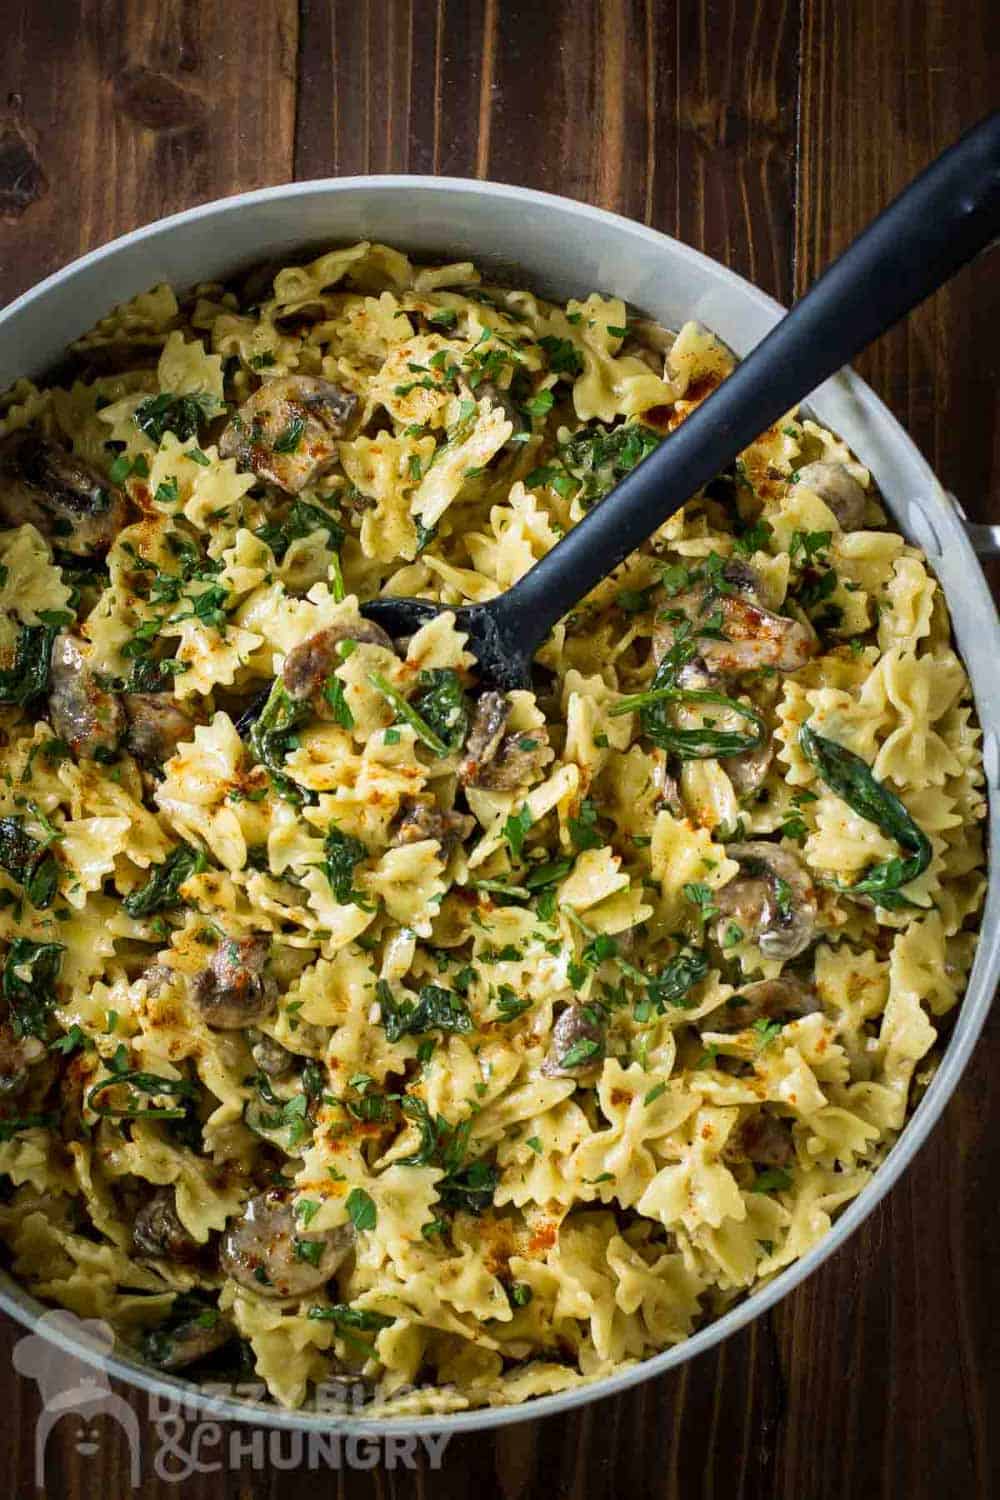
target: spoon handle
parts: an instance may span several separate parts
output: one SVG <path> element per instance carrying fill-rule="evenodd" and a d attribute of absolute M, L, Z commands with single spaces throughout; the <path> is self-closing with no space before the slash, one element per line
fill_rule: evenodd
<path fill-rule="evenodd" d="M 851 245 L 759 345 L 736 368 L 720 387 L 510 590 L 487 606 L 499 629 L 530 657 L 554 624 L 672 514 L 762 432 L 938 288 L 960 268 L 1000 236 L 1000 112 L 978 124 L 925 170 Z"/>

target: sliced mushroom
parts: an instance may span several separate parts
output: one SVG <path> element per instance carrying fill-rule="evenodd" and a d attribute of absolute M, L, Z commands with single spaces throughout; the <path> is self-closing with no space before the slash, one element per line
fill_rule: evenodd
<path fill-rule="evenodd" d="M 513 436 L 529 429 L 530 423 L 513 398 L 510 391 L 501 387 L 490 381 L 483 381 L 478 385 L 473 393 L 474 398 L 478 400 L 487 399 L 492 407 L 500 409 L 512 426 L 512 436 L 502 447 L 500 452 L 513 447 L 521 447 L 519 443 L 514 442 Z"/>
<path fill-rule="evenodd" d="M 296 702 L 308 701 L 318 717 L 333 719 L 334 713 L 324 696 L 324 687 L 331 674 L 344 661 L 337 648 L 347 639 L 360 644 L 370 644 L 393 650 L 393 642 L 386 632 L 371 621 L 359 619 L 356 625 L 330 627 L 315 633 L 291 649 L 285 659 L 282 669 L 282 682 L 289 696 Z"/>
<path fill-rule="evenodd" d="M 49 718 L 56 735 L 67 742 L 77 756 L 89 758 L 112 757 L 118 749 L 126 727 L 124 710 L 119 699 L 101 688 L 89 664 L 85 646 L 79 638 L 66 632 L 56 637 L 52 647 L 49 689 Z"/>
<path fill-rule="evenodd" d="M 106 481 L 98 472 L 66 450 L 32 432 L 17 432 L 0 446 L 0 522 L 11 527 L 31 523 L 60 549 L 85 557 L 106 552 L 127 521 L 127 503 L 120 490 Z"/>
<path fill-rule="evenodd" d="M 548 1077 L 574 1077 L 593 1072 L 603 1060 L 605 1049 L 605 1032 L 602 1013 L 597 1006 L 574 1003 L 561 1012 L 553 1028 L 550 1048 L 540 1071 Z"/>
<path fill-rule="evenodd" d="M 171 757 L 179 744 L 193 737 L 197 721 L 177 705 L 169 695 L 153 693 L 125 693 L 122 700 L 128 725 L 125 741 L 126 747 L 137 759 L 150 766 L 159 766 Z"/>
<path fill-rule="evenodd" d="M 204 1311 L 176 1323 L 146 1331 L 142 1343 L 142 1351 L 148 1362 L 163 1370 L 176 1370 L 192 1364 L 216 1352 L 230 1342 L 237 1335 L 234 1325 L 214 1308 L 206 1307 Z"/>
<path fill-rule="evenodd" d="M 803 667 L 815 652 L 815 642 L 810 630 L 795 620 L 774 613 L 761 604 L 762 586 L 756 571 L 743 561 L 729 559 L 721 570 L 724 593 L 707 581 L 670 600 L 668 614 L 678 613 L 691 622 L 697 641 L 701 670 L 710 675 L 721 676 L 770 667 L 780 672 L 791 672 Z M 669 625 L 654 635 L 654 652 L 661 655 L 675 639 L 675 632 Z M 709 619 L 720 619 L 719 633 L 723 638 L 697 633 Z"/>
<path fill-rule="evenodd" d="M 320 1233 L 300 1234 L 292 1207 L 281 1190 L 272 1190 L 249 1200 L 241 1217 L 223 1235 L 221 1250 L 222 1269 L 237 1282 L 261 1295 L 271 1297 L 298 1297 L 314 1292 L 331 1279 L 351 1252 L 355 1241 L 354 1225 L 348 1224 Z"/>
<path fill-rule="evenodd" d="M 250 1026 L 274 1009 L 277 999 L 277 988 L 272 979 L 263 972 L 271 946 L 268 936 L 249 936 L 239 940 L 228 938 L 220 943 L 207 967 L 196 978 L 193 985 L 193 998 L 208 1025 L 216 1029 L 236 1029 Z"/>
<path fill-rule="evenodd" d="M 726 854 L 740 864 L 742 873 L 714 894 L 719 913 L 718 938 L 721 944 L 730 925 L 735 922 L 758 946 L 767 959 L 788 960 L 803 952 L 814 939 L 817 908 L 815 891 L 809 876 L 796 856 L 772 843 L 755 841 L 727 845 Z"/>
<path fill-rule="evenodd" d="M 511 790 L 523 786 L 533 780 L 550 758 L 547 732 L 539 727 L 530 731 L 510 734 L 503 738 L 493 759 L 481 768 L 473 784 L 491 790 Z"/>
<path fill-rule="evenodd" d="M 510 712 L 509 702 L 504 695 L 491 691 L 483 694 L 478 701 L 464 748 L 458 772 L 460 783 L 495 790 L 511 790 L 523 785 L 533 777 L 550 758 L 547 731 L 543 728 L 504 734 Z"/>
<path fill-rule="evenodd" d="M 133 1238 L 135 1249 L 140 1255 L 185 1261 L 198 1258 L 203 1249 L 184 1227 L 177 1213 L 174 1188 L 165 1187 L 158 1190 L 136 1215 L 133 1226 Z"/>
<path fill-rule="evenodd" d="M 17 1038 L 10 1023 L 6 1021 L 0 1024 L 0 1096 L 14 1096 L 22 1092 L 29 1080 L 29 1070 L 48 1055 L 43 1041 L 31 1036 Z"/>
<path fill-rule="evenodd" d="M 746 751 L 734 756 L 722 757 L 721 762 L 739 798 L 744 801 L 758 791 L 765 781 L 775 756 L 775 746 L 773 740 L 769 737 L 755 749 Z"/>
<path fill-rule="evenodd" d="M 723 1159 L 732 1162 L 749 1161 L 761 1166 L 785 1167 L 794 1159 L 795 1152 L 791 1132 L 791 1122 L 760 1109 L 743 1117 L 731 1132 L 723 1150 Z"/>
<path fill-rule="evenodd" d="M 510 705 L 505 695 L 492 690 L 483 693 L 478 699 L 464 748 L 462 762 L 458 773 L 464 784 L 476 783 L 480 767 L 488 763 L 496 754 L 504 734 L 510 711 Z"/>
<path fill-rule="evenodd" d="M 796 483 L 816 493 L 834 515 L 843 531 L 853 531 L 861 528 L 867 504 L 867 496 L 865 490 L 844 465 L 838 462 L 816 461 L 799 470 Z"/>
<path fill-rule="evenodd" d="M 814 989 L 793 975 L 782 975 L 774 979 L 758 981 L 744 987 L 702 1020 L 702 1027 L 711 1032 L 734 1032 L 747 1029 L 759 1020 L 792 1019 L 815 1013 L 822 1009 Z"/>
<path fill-rule="evenodd" d="M 395 824 L 392 841 L 396 846 L 428 840 L 436 840 L 446 854 L 471 834 L 475 826 L 475 819 L 471 816 L 439 808 L 433 800 L 414 797 L 404 797 L 401 803 L 399 816 Z"/>
<path fill-rule="evenodd" d="M 292 1071 L 296 1064 L 296 1056 L 273 1038 L 252 1028 L 248 1033 L 251 1053 L 258 1067 L 270 1078 L 280 1077 Z"/>
<path fill-rule="evenodd" d="M 290 493 L 298 493 L 331 466 L 338 458 L 337 442 L 346 434 L 358 400 L 352 392 L 317 377 L 296 375 L 267 380 L 240 408 L 220 437 L 219 452 L 222 457 L 236 457 L 238 465 Z"/>

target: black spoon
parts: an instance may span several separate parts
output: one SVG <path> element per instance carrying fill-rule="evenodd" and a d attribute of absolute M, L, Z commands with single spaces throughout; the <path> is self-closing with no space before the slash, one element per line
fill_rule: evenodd
<path fill-rule="evenodd" d="M 893 201 L 709 398 L 695 411 L 513 587 L 489 602 L 455 609 L 459 628 L 467 632 L 483 681 L 502 690 L 528 686 L 532 657 L 555 623 L 691 497 L 775 421 L 936 290 L 958 270 L 1000 236 L 1000 113 L 994 113 L 960 139 Z M 364 603 L 361 611 L 394 637 L 409 635 L 448 606 L 412 599 L 380 598 Z"/>

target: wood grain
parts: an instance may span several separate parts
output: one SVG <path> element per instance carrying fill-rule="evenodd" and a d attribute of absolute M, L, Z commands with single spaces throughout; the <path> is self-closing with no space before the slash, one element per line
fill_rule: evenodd
<path fill-rule="evenodd" d="M 5 7 L 5 43 L 0 55 L 0 259 L 5 300 L 79 254 L 151 219 L 229 193 L 290 178 L 293 166 L 298 18 L 295 0 L 267 0 L 259 5 L 200 4 L 198 0 L 82 0 L 36 5 L 17 3 Z M 28 202 L 17 202 L 16 179 L 34 175 L 32 160 L 41 176 Z M 235 37 L 246 62 L 224 65 Z"/>
<path fill-rule="evenodd" d="M 696 244 L 783 299 L 802 289 L 881 205 L 962 128 L 1000 102 L 997 31 L 991 0 L 299 0 L 48 0 L 8 0 L 0 79 L 0 292 L 4 301 L 71 257 L 138 223 L 208 198 L 288 178 L 389 171 L 491 176 L 603 204 Z M 259 1495 L 492 1497 L 513 1500 L 724 1497 L 728 1500 L 919 1500 L 956 1495 L 980 1500 L 997 1493 L 998 1458 L 988 1424 L 1000 1394 L 1000 1339 L 996 1324 L 1000 1094 L 995 1067 L 1000 1037 L 993 1021 L 945 1118 L 909 1174 L 845 1249 L 769 1317 L 676 1373 L 573 1415 L 453 1441 L 441 1473 L 397 1468 L 344 1472 L 283 1470 L 280 1444 L 262 1469 L 192 1473 L 181 1487 L 186 1500 Z M 998 518 L 1000 318 L 995 261 L 984 260 L 865 358 L 862 368 L 975 516 Z M 76 1452 L 76 1419 L 65 1418 L 50 1441 L 47 1493 L 61 1498 L 128 1494 L 125 1445 L 107 1423 L 96 1455 Z M 0 1494 L 32 1495 L 36 1389 L 9 1371 L 18 1329 L 0 1322 L 0 1388 L 6 1401 L 8 1442 L 0 1446 Z M 144 1422 L 144 1496 L 167 1500 L 179 1487 L 156 1476 L 145 1398 L 123 1391 Z"/>

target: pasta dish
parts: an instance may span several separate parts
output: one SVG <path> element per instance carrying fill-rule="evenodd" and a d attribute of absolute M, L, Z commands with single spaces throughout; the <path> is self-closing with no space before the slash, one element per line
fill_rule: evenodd
<path fill-rule="evenodd" d="M 44 383 L 19 382 L 0 404 L 0 1234 L 12 1275 L 42 1299 L 111 1323 L 123 1349 L 168 1372 L 252 1371 L 288 1407 L 333 1381 L 360 1391 L 372 1415 L 517 1403 L 601 1377 L 679 1342 L 807 1252 L 875 1173 L 934 1071 L 938 1033 L 963 994 L 985 885 L 979 732 L 941 591 L 922 554 L 889 525 L 870 475 L 834 433 L 792 410 L 560 622 L 540 651 L 530 692 L 484 688 L 452 609 L 507 590 L 727 377 L 734 357 L 697 323 L 668 332 L 609 293 L 558 304 L 484 282 L 471 263 L 419 267 L 390 247 L 365 243 L 177 295 L 161 285 L 100 320 Z M 438 601 L 446 610 L 407 640 L 391 640 L 359 607 L 380 593 Z"/>

